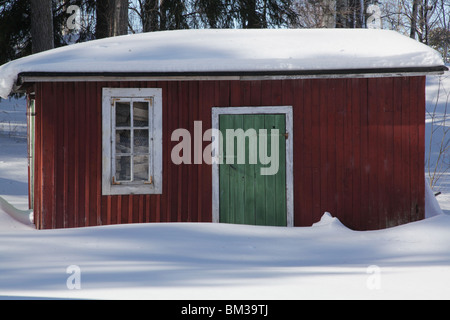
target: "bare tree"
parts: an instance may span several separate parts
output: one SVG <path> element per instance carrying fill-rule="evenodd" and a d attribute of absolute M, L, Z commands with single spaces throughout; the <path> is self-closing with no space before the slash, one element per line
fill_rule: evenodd
<path fill-rule="evenodd" d="M 423 43 L 428 44 L 430 33 L 435 27 L 439 25 L 439 9 L 438 2 L 442 0 L 401 0 L 401 8 L 399 8 L 398 15 L 403 15 L 408 18 L 405 24 L 409 24 L 409 35 L 412 39 L 416 39 Z"/>
<path fill-rule="evenodd" d="M 384 2 L 380 4 L 380 9 L 383 15 L 383 21 L 386 28 L 390 30 L 394 30 L 405 35 L 409 35 L 410 31 L 410 15 L 405 14 L 404 7 L 404 0 L 390 0 Z"/>
<path fill-rule="evenodd" d="M 417 24 L 418 14 L 420 2 L 422 0 L 411 0 L 413 1 L 412 8 L 411 19 L 410 38 L 414 39 L 416 38 Z"/>
<path fill-rule="evenodd" d="M 450 76 L 448 74 L 443 76 L 439 76 L 438 88 L 435 99 L 436 99 L 431 105 L 427 106 L 427 114 L 430 121 L 430 133 L 428 145 L 428 154 L 426 163 L 430 187 L 436 187 L 437 183 L 441 177 L 450 171 L 450 160 L 449 156 L 450 146 L 450 128 L 448 125 L 448 121 L 450 121 L 449 105 L 450 101 L 450 91 L 443 86 L 444 77 Z M 435 154 L 433 154 L 433 150 L 436 150 Z"/>
<path fill-rule="evenodd" d="M 193 17 L 192 13 L 187 10 L 191 5 L 191 1 L 175 0 L 137 0 L 130 4 L 130 11 L 135 20 L 133 25 L 129 27 L 133 33 L 143 31 L 143 32 L 169 30 L 180 29 L 185 29 L 189 28 L 189 18 Z"/>
<path fill-rule="evenodd" d="M 52 4 L 52 0 L 31 0 L 31 26 L 32 48 L 32 52 L 36 53 L 54 48 L 53 20 Z"/>
<path fill-rule="evenodd" d="M 294 9 L 297 13 L 299 18 L 298 21 L 298 26 L 306 28 L 336 28 L 336 0 L 320 0 L 318 1 L 296 1 L 294 4 Z"/>
<path fill-rule="evenodd" d="M 439 27 L 435 30 L 434 34 L 438 34 L 436 44 L 436 49 L 442 52 L 443 57 L 445 62 L 448 63 L 449 61 L 449 57 L 448 53 L 450 42 L 450 0 L 440 0 L 437 5 L 438 9 L 438 14 L 437 12 L 438 19 L 438 23 Z"/>
<path fill-rule="evenodd" d="M 294 2 L 294 10 L 299 14 L 298 24 L 302 27 L 314 27 L 337 28 L 361 28 L 365 27 L 365 22 L 367 18 L 367 7 L 370 0 L 298 0 Z"/>
<path fill-rule="evenodd" d="M 151 31 L 158 30 L 159 20 L 159 12 L 162 1 L 158 0 L 138 0 L 137 2 L 140 8 L 140 15 L 142 23 L 143 32 L 147 32 Z"/>

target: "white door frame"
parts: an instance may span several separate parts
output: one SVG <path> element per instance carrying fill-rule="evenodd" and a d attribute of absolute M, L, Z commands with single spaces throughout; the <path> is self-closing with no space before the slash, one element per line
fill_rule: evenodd
<path fill-rule="evenodd" d="M 266 107 L 260 106 L 262 107 L 212 107 L 212 128 L 218 130 L 219 130 L 219 115 L 224 114 L 228 114 L 232 115 L 236 114 L 285 114 L 286 118 L 286 133 L 288 134 L 288 138 L 286 141 L 286 197 L 287 219 L 287 227 L 294 227 L 293 188 L 293 113 L 292 106 L 274 106 Z M 219 204 L 220 200 L 219 187 L 219 166 L 218 161 L 213 161 L 212 168 L 212 221 L 215 223 L 219 223 L 220 219 L 220 208 Z"/>

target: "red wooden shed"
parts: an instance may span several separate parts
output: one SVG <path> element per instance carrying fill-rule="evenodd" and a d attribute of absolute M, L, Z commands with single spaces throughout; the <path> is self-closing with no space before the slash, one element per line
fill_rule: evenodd
<path fill-rule="evenodd" d="M 0 67 L 0 94 L 6 96 L 13 90 L 27 91 L 30 111 L 30 203 L 37 229 L 65 228 L 127 223 L 162 222 L 214 222 L 288 226 L 309 226 L 318 221 L 324 212 L 329 212 L 352 230 L 366 230 L 390 227 L 424 218 L 425 184 L 424 163 L 425 75 L 446 70 L 440 56 L 433 50 L 395 32 L 378 30 L 186 30 L 143 34 L 99 40 L 52 50 L 15 61 Z"/>

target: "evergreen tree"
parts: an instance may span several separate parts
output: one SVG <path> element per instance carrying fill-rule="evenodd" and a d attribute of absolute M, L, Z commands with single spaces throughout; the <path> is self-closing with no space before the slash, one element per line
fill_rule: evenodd
<path fill-rule="evenodd" d="M 187 29 L 189 28 L 187 20 L 187 10 L 185 3 L 187 1 L 177 0 L 172 0 L 170 1 L 161 1 L 160 10 L 160 26 L 159 30 L 168 30 Z"/>
<path fill-rule="evenodd" d="M 27 0 L 14 0 L 12 1 L 4 1 L 0 2 L 0 65 L 14 59 L 22 57 L 31 54 L 31 35 L 30 30 L 31 26 L 30 13 L 30 2 Z"/>
<path fill-rule="evenodd" d="M 242 28 L 263 28 L 289 26 L 296 24 L 298 16 L 294 9 L 295 0 L 239 0 L 235 1 L 223 0 L 195 0 L 193 6 L 199 14 L 199 19 L 206 27 L 217 28 L 231 28 L 235 27 Z"/>
<path fill-rule="evenodd" d="M 189 1 L 175 0 L 168 1 L 160 0 L 136 0 L 137 6 L 132 8 L 133 11 L 137 13 L 141 21 L 143 32 L 157 31 L 181 29 L 185 29 L 189 28 L 187 6 L 185 5 L 189 4 Z"/>
<path fill-rule="evenodd" d="M 232 27 L 233 23 L 233 16 L 231 12 L 232 6 L 233 1 L 225 0 L 196 0 L 193 5 L 195 11 L 199 13 L 198 16 L 199 21 L 201 24 L 210 28 L 228 28 Z"/>

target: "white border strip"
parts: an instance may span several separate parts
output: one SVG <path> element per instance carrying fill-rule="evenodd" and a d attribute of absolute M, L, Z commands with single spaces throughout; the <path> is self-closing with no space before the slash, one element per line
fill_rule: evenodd
<path fill-rule="evenodd" d="M 444 74 L 444 71 L 431 71 L 429 72 L 396 72 L 374 73 L 369 73 L 327 74 L 293 75 L 256 75 L 216 76 L 209 75 L 197 76 L 132 76 L 113 76 L 106 75 L 102 76 L 88 75 L 85 76 L 81 75 L 66 76 L 62 75 L 46 76 L 27 75 L 21 76 L 19 80 L 20 84 L 32 82 L 89 82 L 112 81 L 213 81 L 224 80 L 247 81 L 270 80 L 285 80 L 308 79 L 329 79 L 352 78 L 372 78 L 395 77 L 423 76 L 438 75 Z M 15 91 L 21 86 L 16 84 Z"/>

